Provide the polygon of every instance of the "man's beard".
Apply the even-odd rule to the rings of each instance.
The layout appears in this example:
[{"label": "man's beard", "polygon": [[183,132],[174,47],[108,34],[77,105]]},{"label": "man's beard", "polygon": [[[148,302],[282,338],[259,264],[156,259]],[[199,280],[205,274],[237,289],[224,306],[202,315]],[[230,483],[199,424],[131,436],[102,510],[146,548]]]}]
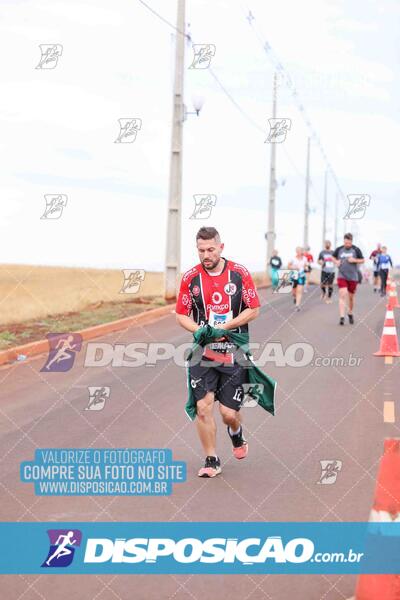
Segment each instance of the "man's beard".
[{"label": "man's beard", "polygon": [[202,266],[203,266],[205,270],[213,270],[219,263],[221,259],[219,258],[218,258],[210,264],[204,264],[204,260],[212,260],[210,259],[204,259],[202,262]]}]

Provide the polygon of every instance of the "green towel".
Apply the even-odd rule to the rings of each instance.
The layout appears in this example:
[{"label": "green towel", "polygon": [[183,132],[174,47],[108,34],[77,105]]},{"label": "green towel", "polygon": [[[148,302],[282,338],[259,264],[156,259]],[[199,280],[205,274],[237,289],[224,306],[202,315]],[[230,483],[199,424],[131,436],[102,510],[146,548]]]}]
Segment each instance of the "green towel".
[{"label": "green towel", "polygon": [[[249,342],[249,337],[247,333],[235,333],[228,330],[223,330],[223,336],[240,347],[251,365],[245,368],[247,379],[247,383],[254,384],[262,384],[263,393],[258,397],[258,404],[264,409],[274,415],[274,401],[277,382],[272,378],[263,373],[254,363],[248,346]],[[187,359],[187,371],[188,399],[184,410],[192,422],[196,417],[196,404],[190,383],[189,366],[190,361],[194,353],[201,347],[203,347],[221,337],[221,330],[208,325],[197,330],[193,335],[194,343]]]}]

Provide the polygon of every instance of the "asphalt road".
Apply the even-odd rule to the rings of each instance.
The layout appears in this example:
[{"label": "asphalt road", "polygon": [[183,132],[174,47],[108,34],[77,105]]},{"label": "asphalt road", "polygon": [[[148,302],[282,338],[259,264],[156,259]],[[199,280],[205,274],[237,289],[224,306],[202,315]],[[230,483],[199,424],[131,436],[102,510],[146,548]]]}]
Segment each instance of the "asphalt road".
[{"label": "asphalt road", "polygon": [[[301,312],[295,314],[290,296],[261,291],[262,315],[250,327],[252,342],[278,342],[285,351],[294,343],[309,344],[314,355],[310,364],[300,367],[268,363],[262,368],[279,381],[274,418],[259,407],[243,408],[245,432],[249,442],[249,457],[241,462],[232,457],[230,442],[218,416],[218,449],[224,472],[214,480],[199,479],[196,474],[204,459],[194,426],[183,411],[187,393],[184,369],[170,360],[158,362],[155,366],[129,367],[84,367],[85,346],[77,355],[74,367],[66,373],[43,373],[44,355],[0,370],[1,392],[0,446],[2,501],[0,505],[1,521],[363,521],[368,519],[384,437],[400,435],[398,422],[384,423],[383,400],[393,400],[396,407],[395,376],[399,358],[390,365],[372,355],[378,348],[385,312],[385,303],[365,284],[358,289],[355,326],[339,327],[337,300],[330,306],[321,303],[317,286],[309,288]],[[330,600],[350,597],[354,593],[355,576],[238,576],[168,576],[60,576],[1,576],[0,597],[9,600],[86,598],[92,600],[118,599],[175,600],[205,598],[223,600],[227,598],[285,600]],[[144,447],[172,449],[174,459],[187,462],[187,482],[175,485],[171,497],[35,497],[32,485],[19,482],[19,462],[32,459],[36,447]],[[178,345],[190,341],[190,336],[177,327],[173,315],[141,328],[137,327],[96,340],[103,343],[168,342]],[[88,386],[109,386],[112,391],[102,411],[84,411],[88,404]],[[334,485],[319,484],[322,459],[343,462]],[[335,357],[335,366],[316,366],[315,357]],[[338,360],[348,360],[351,354],[360,363],[353,366],[339,366]]]}]

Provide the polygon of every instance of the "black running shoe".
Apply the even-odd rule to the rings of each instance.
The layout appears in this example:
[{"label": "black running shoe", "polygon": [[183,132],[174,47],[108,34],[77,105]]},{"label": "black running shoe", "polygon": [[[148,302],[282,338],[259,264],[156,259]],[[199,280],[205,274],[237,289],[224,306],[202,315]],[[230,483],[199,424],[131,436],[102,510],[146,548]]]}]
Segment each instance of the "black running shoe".
[{"label": "black running shoe", "polygon": [[207,478],[211,478],[221,473],[221,469],[220,458],[213,456],[206,456],[204,467],[199,470],[198,475],[200,477]]},{"label": "black running shoe", "polygon": [[345,320],[343,316],[342,318],[341,316],[339,324],[342,326],[345,324]]},{"label": "black running shoe", "polygon": [[349,323],[352,324],[354,324],[354,318],[352,314],[348,314]]},{"label": "black running shoe", "polygon": [[240,431],[237,434],[231,435],[228,425],[227,430],[232,442],[233,448],[233,453],[236,459],[242,459],[246,457],[248,453],[248,442],[244,439],[242,427],[240,427]]}]

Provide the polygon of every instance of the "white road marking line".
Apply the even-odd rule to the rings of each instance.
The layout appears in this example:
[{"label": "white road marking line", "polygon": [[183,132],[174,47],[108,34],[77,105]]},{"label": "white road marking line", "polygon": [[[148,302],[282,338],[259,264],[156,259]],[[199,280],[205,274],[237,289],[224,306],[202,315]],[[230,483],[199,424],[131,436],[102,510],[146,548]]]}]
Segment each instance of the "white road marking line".
[{"label": "white road marking line", "polygon": [[384,422],[387,423],[395,423],[395,405],[393,401],[384,401],[384,408],[383,412],[384,416]]}]

